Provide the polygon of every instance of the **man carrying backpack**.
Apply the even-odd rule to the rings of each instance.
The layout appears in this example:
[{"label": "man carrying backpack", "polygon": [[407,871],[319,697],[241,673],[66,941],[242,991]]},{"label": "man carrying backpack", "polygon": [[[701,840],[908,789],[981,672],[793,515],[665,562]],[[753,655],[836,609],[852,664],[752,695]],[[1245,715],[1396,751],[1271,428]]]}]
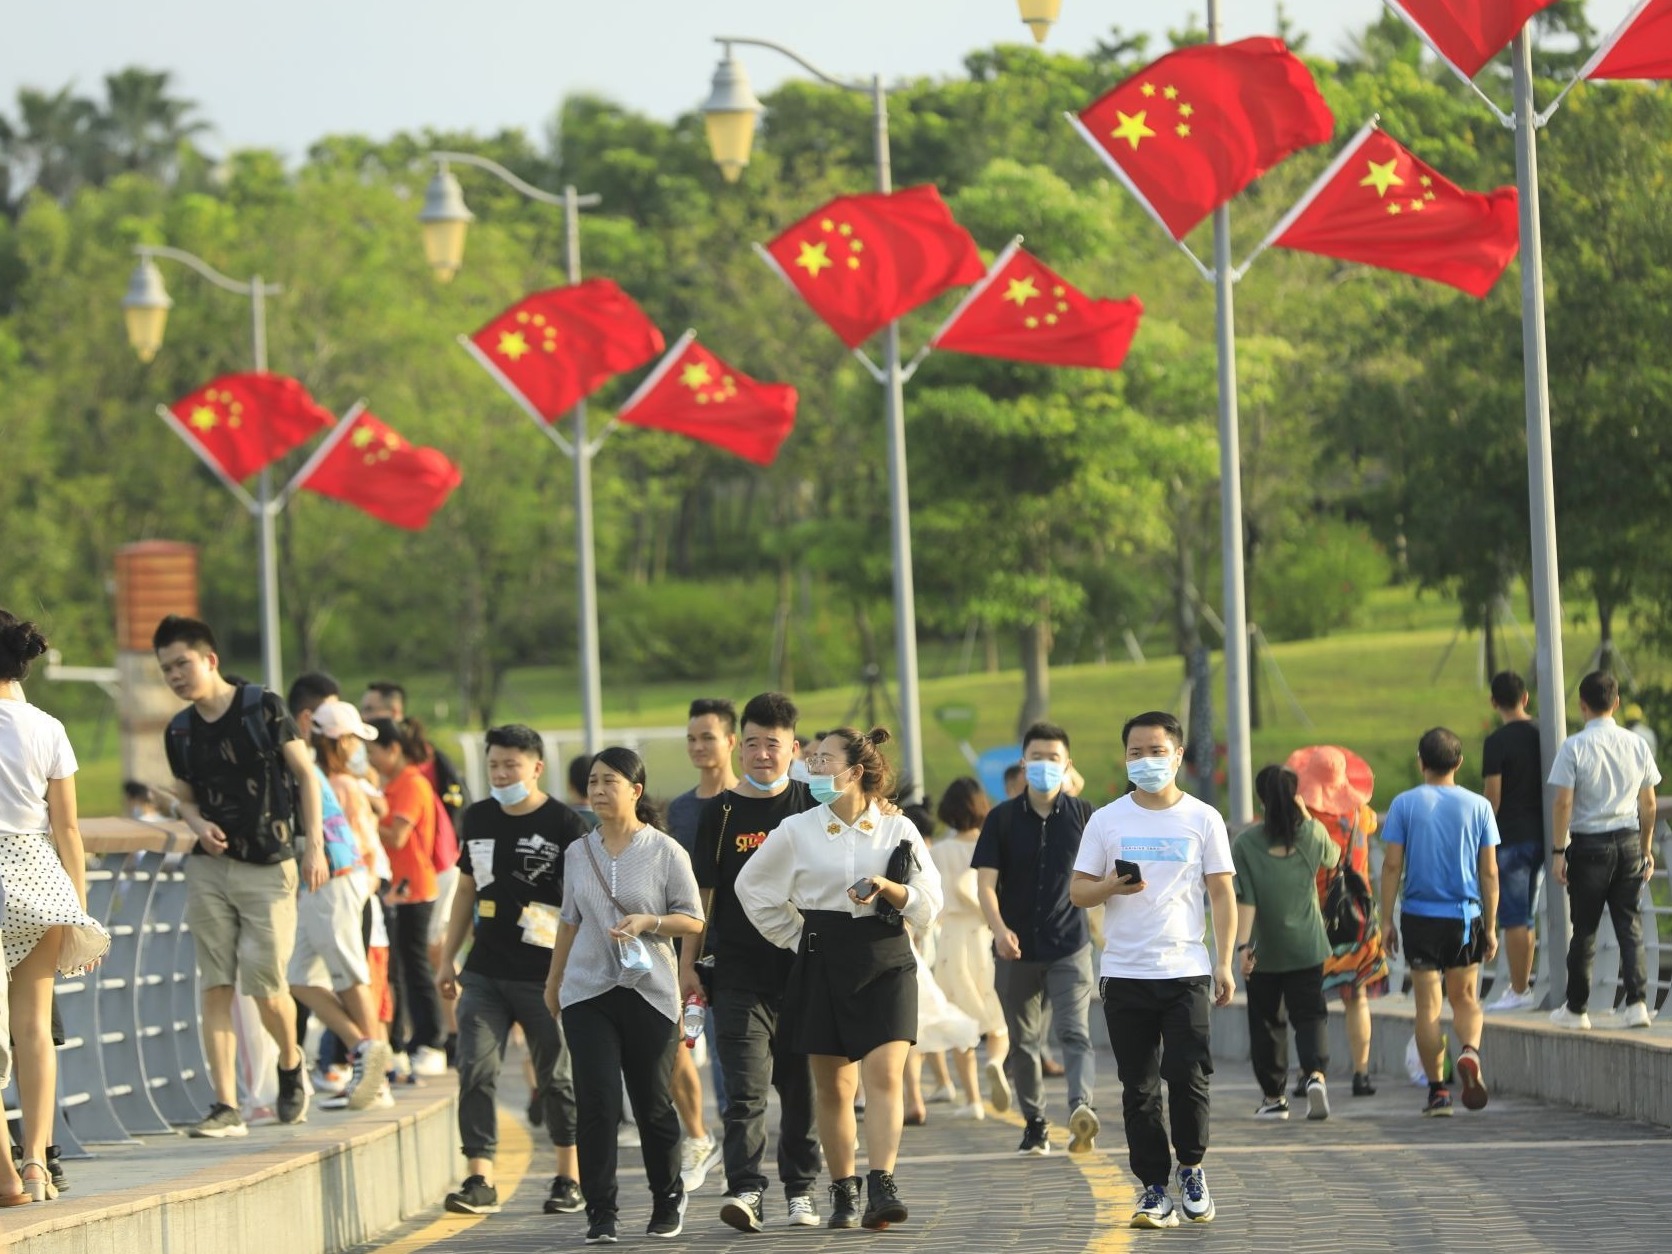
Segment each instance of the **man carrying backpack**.
[{"label": "man carrying backpack", "polygon": [[233,983],[254,1000],[263,1025],[279,1049],[277,1118],[285,1124],[303,1120],[309,1107],[303,1055],[296,1037],[295,1008],[285,980],[297,929],[298,825],[301,829],[300,880],[312,891],[323,887],[329,875],[322,830],[322,797],[309,752],[281,698],[255,685],[234,685],[220,674],[217,642],[210,627],[197,619],[171,615],[158,625],[152,641],[165,679],[176,696],[192,703],[169,723],[164,742],[183,819],[199,841],[186,863],[187,911],[203,986],[202,1029],[215,1100],[206,1118],[188,1130],[193,1137],[244,1137],[248,1130],[237,1106],[236,1038],[233,1023]]}]

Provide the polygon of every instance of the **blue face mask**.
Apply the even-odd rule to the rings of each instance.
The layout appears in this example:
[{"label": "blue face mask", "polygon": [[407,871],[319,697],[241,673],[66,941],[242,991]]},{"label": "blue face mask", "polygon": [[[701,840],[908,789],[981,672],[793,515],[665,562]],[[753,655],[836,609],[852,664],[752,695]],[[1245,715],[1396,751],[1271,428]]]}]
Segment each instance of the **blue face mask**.
[{"label": "blue face mask", "polygon": [[829,804],[841,796],[845,790],[836,785],[834,776],[814,774],[809,776],[808,783],[813,798],[821,804]]},{"label": "blue face mask", "polygon": [[529,787],[525,782],[519,780],[509,785],[501,787],[497,786],[491,787],[490,792],[494,800],[504,806],[515,806],[527,800],[531,794]]},{"label": "blue face mask", "polygon": [[1066,770],[1063,764],[1050,761],[1031,761],[1026,764],[1025,772],[1028,785],[1037,792],[1048,794],[1053,793],[1062,785]]},{"label": "blue face mask", "polygon": [[364,776],[369,773],[369,758],[364,742],[356,738],[356,742],[347,759],[347,766],[350,773],[357,776]]},{"label": "blue face mask", "polygon": [[1136,787],[1150,794],[1158,794],[1164,791],[1173,783],[1178,767],[1177,759],[1170,755],[1166,757],[1146,757],[1126,763],[1126,772],[1129,779]]},{"label": "blue face mask", "polygon": [[745,773],[744,780],[757,790],[770,793],[775,791],[790,778],[787,772],[773,781],[765,782],[757,780],[750,773]]}]

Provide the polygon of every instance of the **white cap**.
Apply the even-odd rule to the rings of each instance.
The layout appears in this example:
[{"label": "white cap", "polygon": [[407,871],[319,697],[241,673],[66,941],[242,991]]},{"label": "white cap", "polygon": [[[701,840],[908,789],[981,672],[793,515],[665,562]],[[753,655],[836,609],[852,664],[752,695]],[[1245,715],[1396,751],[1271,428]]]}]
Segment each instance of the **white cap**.
[{"label": "white cap", "polygon": [[334,698],[326,701],[315,709],[313,717],[313,729],[318,735],[334,739],[352,735],[369,742],[377,740],[377,733],[363,721],[359,712],[353,704]]}]

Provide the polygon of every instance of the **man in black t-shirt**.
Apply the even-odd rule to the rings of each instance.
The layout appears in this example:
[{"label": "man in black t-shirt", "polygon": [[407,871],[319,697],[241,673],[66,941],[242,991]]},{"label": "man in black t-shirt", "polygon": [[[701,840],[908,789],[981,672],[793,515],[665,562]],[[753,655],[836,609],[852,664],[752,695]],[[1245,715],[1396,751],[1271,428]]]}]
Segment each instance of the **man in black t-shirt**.
[{"label": "man in black t-shirt", "polygon": [[[279,695],[246,685],[235,685],[219,672],[218,646],[211,627],[199,620],[170,614],[155,628],[153,644],[164,678],[176,696],[192,704],[171,722],[164,741],[182,817],[198,841],[186,863],[187,903],[185,921],[192,934],[202,989],[202,1032],[215,1100],[205,1119],[189,1129],[192,1136],[219,1138],[247,1136],[237,1097],[236,1037],[233,1022],[234,984],[254,1001],[263,1025],[279,1049],[277,1117],[287,1124],[305,1119],[309,1096],[286,971],[296,939],[298,878],[311,892],[325,886],[329,872],[323,838],[321,789],[309,750]],[[299,878],[296,832],[303,834]]]},{"label": "man in black t-shirt", "polygon": [[[460,1189],[444,1199],[448,1212],[478,1214],[498,1212],[499,1202],[493,1178],[497,1142],[496,1089],[503,1054],[512,1023],[522,1025],[535,1069],[537,1096],[543,1099],[543,1122],[556,1149],[556,1171],[545,1206],[546,1213],[574,1213],[584,1205],[578,1186],[575,1095],[561,1028],[544,1003],[544,990],[562,902],[564,849],[586,834],[586,827],[573,811],[538,788],[544,765],[542,737],[530,727],[512,724],[490,729],[485,735],[487,772],[493,796],[463,811],[459,886],[436,977],[442,998],[458,1001],[458,1121],[468,1174]],[[472,943],[461,979],[455,965],[468,937]]]},{"label": "man in black t-shirt", "polygon": [[723,1149],[728,1191],[719,1217],[742,1232],[762,1230],[765,1196],[769,1181],[763,1172],[768,1085],[777,1090],[781,1105],[777,1170],[786,1194],[789,1224],[815,1227],[819,1221],[813,1196],[820,1168],[810,1068],[806,1056],[792,1052],[779,1030],[779,1017],[793,955],[765,940],[746,917],[734,891],[738,874],[756,850],[785,819],[816,807],[806,784],[788,778],[798,711],[789,698],[777,692],[753,697],[741,714],[743,780],[705,803],[698,827],[693,866],[703,897],[706,931],[684,945],[681,957],[682,994],[687,997],[704,995],[695,963],[701,954],[712,955],[711,1013],[715,1016],[718,1052],[727,1095]]},{"label": "man in black t-shirt", "polygon": [[1484,1008],[1489,1011],[1522,1010],[1537,1004],[1530,987],[1535,951],[1533,906],[1544,867],[1545,832],[1544,811],[1544,775],[1538,726],[1528,715],[1526,684],[1518,674],[1506,671],[1494,676],[1491,686],[1492,706],[1503,724],[1486,738],[1482,757],[1483,793],[1495,811],[1501,843],[1496,850],[1500,892],[1496,922],[1506,950],[1511,985]]}]

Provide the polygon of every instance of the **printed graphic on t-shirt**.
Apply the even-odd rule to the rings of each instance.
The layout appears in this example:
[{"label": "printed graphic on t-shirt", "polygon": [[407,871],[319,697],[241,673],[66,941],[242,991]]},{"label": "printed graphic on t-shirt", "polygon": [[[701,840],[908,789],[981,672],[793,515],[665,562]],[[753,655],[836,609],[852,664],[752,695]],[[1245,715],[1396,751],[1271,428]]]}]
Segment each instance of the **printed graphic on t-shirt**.
[{"label": "printed graphic on t-shirt", "polygon": [[768,835],[765,831],[737,834],[733,842],[733,852],[740,855],[750,854],[762,844]]},{"label": "printed graphic on t-shirt", "polygon": [[561,874],[563,848],[539,834],[535,833],[519,838],[516,847],[517,869],[513,871],[513,877],[532,887],[551,880]]},{"label": "printed graphic on t-shirt", "polygon": [[494,841],[490,839],[473,839],[466,842],[467,851],[473,874],[473,878],[478,891],[486,888],[495,882],[493,870]]},{"label": "printed graphic on t-shirt", "polygon": [[1126,860],[1154,862],[1158,861],[1186,863],[1194,859],[1196,843],[1189,838],[1153,837],[1138,837],[1123,834],[1121,839],[1122,855]]}]

